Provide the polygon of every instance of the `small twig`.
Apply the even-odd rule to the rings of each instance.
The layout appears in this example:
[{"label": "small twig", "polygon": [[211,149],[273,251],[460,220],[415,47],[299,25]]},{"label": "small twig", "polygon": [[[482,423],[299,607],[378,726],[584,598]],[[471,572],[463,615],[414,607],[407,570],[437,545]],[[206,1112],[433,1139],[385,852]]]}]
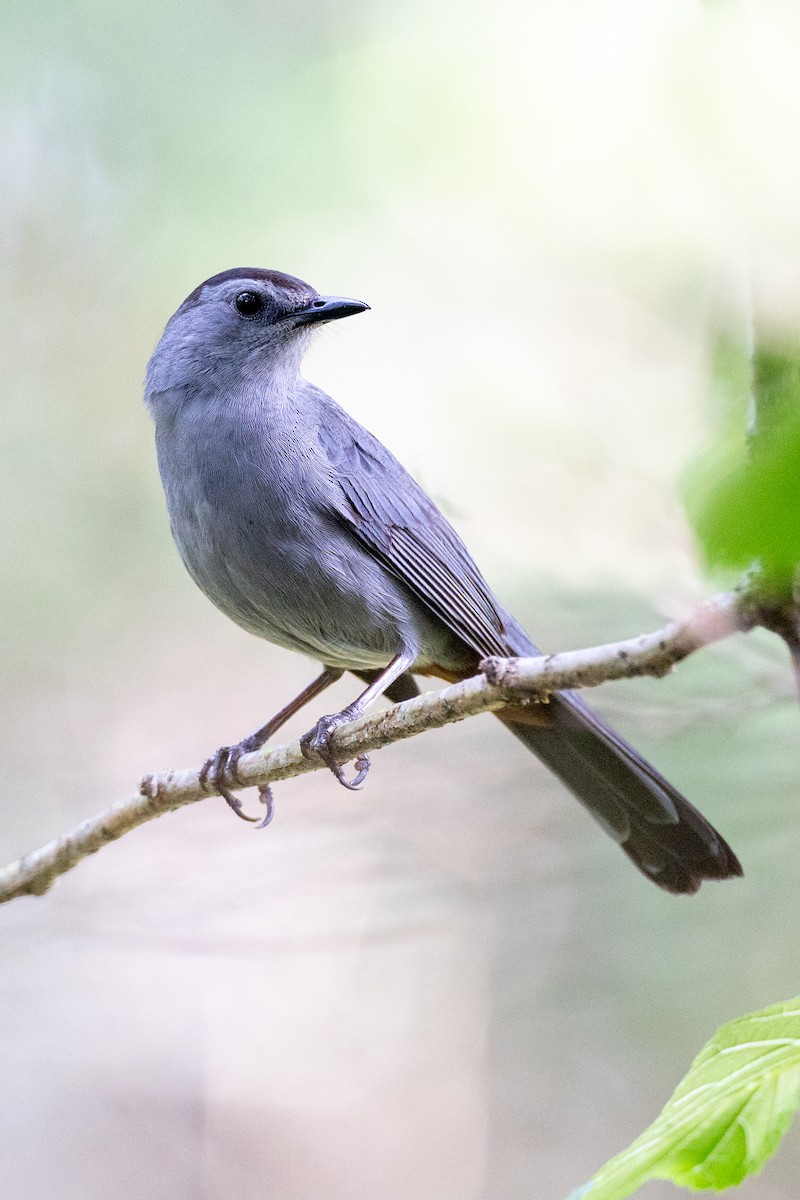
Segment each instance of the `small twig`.
[{"label": "small twig", "polygon": [[[483,712],[500,709],[511,700],[517,704],[544,700],[555,691],[595,686],[603,682],[646,675],[661,676],[696,649],[763,622],[746,593],[732,592],[712,598],[693,612],[686,620],[672,623],[660,631],[616,643],[544,657],[512,659],[490,658],[481,663],[481,674],[441,690],[425,694],[366,717],[336,732],[333,742],[334,756],[342,764],[389,744]],[[199,780],[199,768],[143,777],[139,794],[114,804],[67,833],[0,870],[0,903],[25,894],[42,895],[56,879],[89,855],[141,825],[185,805],[207,798]],[[245,785],[259,787],[322,768],[324,764],[304,758],[299,742],[242,756],[237,771]]]},{"label": "small twig", "polygon": [[765,592],[764,596],[758,600],[758,623],[778,636],[784,641],[789,653],[798,694],[800,700],[800,609],[794,596],[787,594],[780,597],[777,588],[771,592]]}]

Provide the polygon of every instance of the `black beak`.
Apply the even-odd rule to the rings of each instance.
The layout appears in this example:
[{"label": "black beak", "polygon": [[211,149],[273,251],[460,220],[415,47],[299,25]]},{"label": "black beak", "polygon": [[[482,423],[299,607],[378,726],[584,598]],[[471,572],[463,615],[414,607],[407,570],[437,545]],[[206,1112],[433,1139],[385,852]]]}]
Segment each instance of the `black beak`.
[{"label": "black beak", "polygon": [[370,306],[364,302],[343,297],[329,296],[325,297],[321,296],[311,302],[307,307],[296,311],[290,315],[298,324],[304,325],[340,319],[368,310]]}]

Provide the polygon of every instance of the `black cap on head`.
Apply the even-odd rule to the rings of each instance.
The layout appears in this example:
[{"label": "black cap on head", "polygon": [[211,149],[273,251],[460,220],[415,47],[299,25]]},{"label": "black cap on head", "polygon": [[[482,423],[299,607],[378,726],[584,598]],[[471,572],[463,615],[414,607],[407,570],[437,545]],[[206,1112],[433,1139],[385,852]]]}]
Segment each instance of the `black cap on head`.
[{"label": "black cap on head", "polygon": [[207,287],[235,280],[250,281],[260,281],[296,295],[299,303],[317,294],[310,285],[295,277],[278,271],[259,268],[247,268],[241,267],[226,270],[212,276],[202,282],[187,296],[181,307],[186,308],[198,303],[202,292]]}]

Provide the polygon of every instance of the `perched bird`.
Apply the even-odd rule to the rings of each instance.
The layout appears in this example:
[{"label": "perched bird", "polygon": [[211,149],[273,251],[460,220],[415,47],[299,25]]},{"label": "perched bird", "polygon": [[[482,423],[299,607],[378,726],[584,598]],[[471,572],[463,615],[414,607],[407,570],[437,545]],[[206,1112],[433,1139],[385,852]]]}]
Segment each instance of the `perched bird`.
[{"label": "perched bird", "polygon": [[[249,632],[320,661],[322,674],[263,727],[234,747],[222,747],[204,766],[204,782],[238,810],[236,765],[241,754],[258,748],[292,715],[348,670],[368,685],[343,711],[322,717],[302,741],[306,754],[319,753],[346,787],[358,786],[367,772],[368,759],[357,761],[358,776],[349,782],[328,749],[333,731],[360,716],[382,692],[395,702],[418,694],[413,673],[455,681],[470,677],[484,656],[534,656],[538,649],[491,591],[458,535],[424,491],[380,442],[300,373],[301,359],[316,326],[367,310],[361,301],[319,294],[304,281],[276,271],[240,267],[213,276],[192,291],[169,321],[146,370],[146,402],[155,421],[158,460],[174,539],[190,575],[216,606]],[[575,694],[563,692],[546,704],[504,709],[495,715],[566,785],[649,879],[672,893],[695,893],[702,881],[742,875],[740,863],[722,837],[684,797]]]}]

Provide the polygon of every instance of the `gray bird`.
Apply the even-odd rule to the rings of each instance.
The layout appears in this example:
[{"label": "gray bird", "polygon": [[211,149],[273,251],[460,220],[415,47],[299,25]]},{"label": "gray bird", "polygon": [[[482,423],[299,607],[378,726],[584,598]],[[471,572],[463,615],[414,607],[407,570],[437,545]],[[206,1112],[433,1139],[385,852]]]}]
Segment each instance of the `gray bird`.
[{"label": "gray bird", "polygon": [[[367,772],[368,759],[358,759],[356,779],[348,780],[328,749],[334,729],[359,717],[381,692],[396,702],[419,693],[411,672],[452,681],[470,677],[485,656],[536,656],[537,647],[495,597],[457,534],[426,494],[382,444],[299,372],[302,357],[316,326],[367,310],[363,301],[321,295],[302,280],[274,271],[243,267],[218,273],[193,290],[169,321],[146,370],[146,403],[155,420],[158,461],[174,539],[191,577],[216,606],[249,632],[323,663],[323,673],[263,727],[237,745],[219,750],[204,764],[203,781],[238,810],[236,765],[241,754],[259,748],[292,715],[348,670],[368,685],[344,711],[322,717],[302,741],[305,753],[321,755],[345,787],[359,786]],[[501,710],[497,716],[566,785],[649,879],[672,893],[695,893],[704,879],[723,879],[743,874],[737,858],[721,836],[687,800],[574,693],[563,692],[544,705]]]}]

